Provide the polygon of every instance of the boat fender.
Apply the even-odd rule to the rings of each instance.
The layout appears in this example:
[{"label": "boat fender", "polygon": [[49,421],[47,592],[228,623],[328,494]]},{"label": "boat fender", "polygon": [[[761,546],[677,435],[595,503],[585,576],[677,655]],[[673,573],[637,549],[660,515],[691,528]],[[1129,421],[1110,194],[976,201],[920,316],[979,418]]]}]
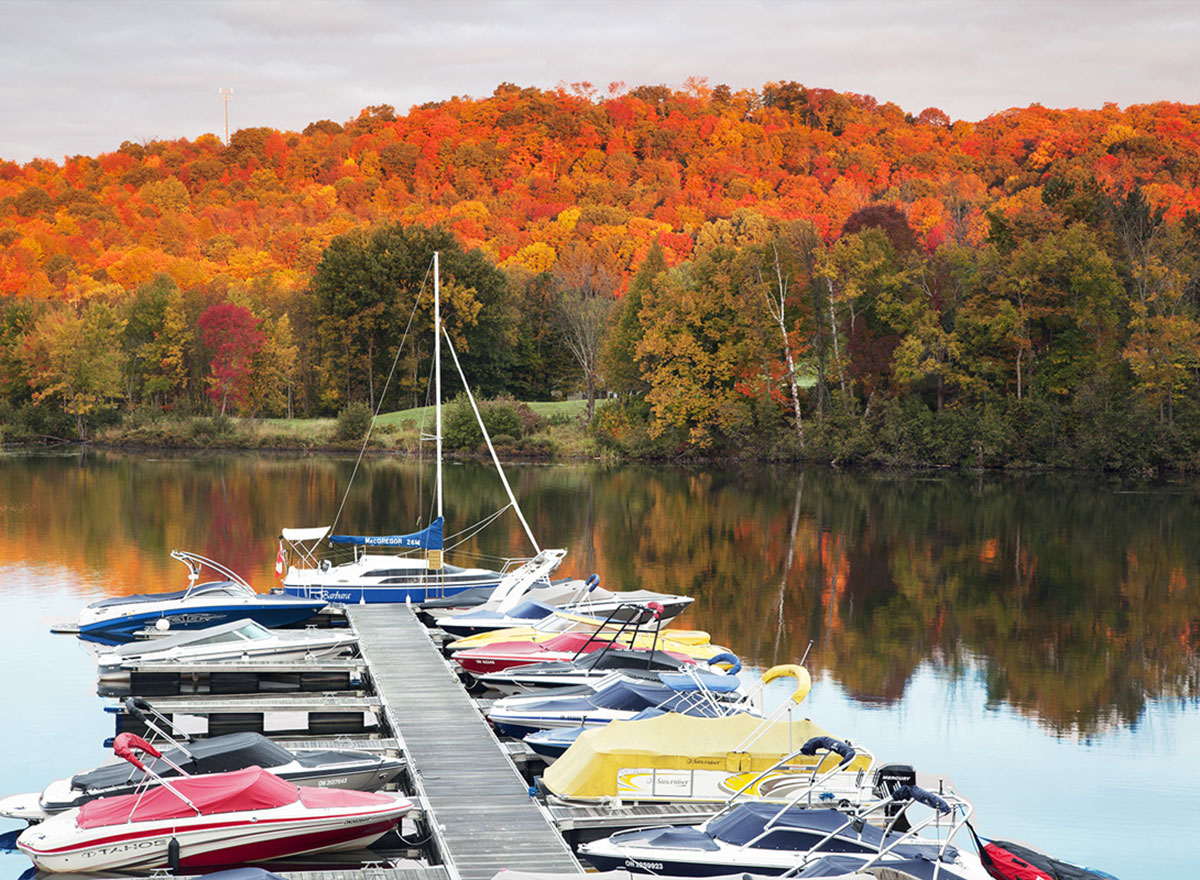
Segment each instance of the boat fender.
[{"label": "boat fender", "polygon": [[911,800],[925,805],[941,813],[946,814],[953,812],[949,804],[939,796],[916,785],[901,785],[893,793],[893,800]]},{"label": "boat fender", "polygon": [[589,593],[595,589],[599,585],[600,579],[598,573],[593,573],[586,579],[585,585]]},{"label": "boat fender", "polygon": [[737,656],[730,652],[723,652],[707,660],[708,665],[712,666],[723,663],[727,663],[731,665],[726,674],[733,675],[738,673],[742,667],[741,661]]},{"label": "boat fender", "polygon": [[168,841],[167,852],[167,856],[168,866],[171,874],[176,875],[180,874],[180,846],[177,838],[173,837]]},{"label": "boat fender", "polygon": [[844,766],[854,759],[856,752],[854,748],[848,744],[833,737],[824,735],[812,737],[801,748],[800,753],[807,756],[814,756],[819,748],[837,754],[842,757],[838,766]]}]

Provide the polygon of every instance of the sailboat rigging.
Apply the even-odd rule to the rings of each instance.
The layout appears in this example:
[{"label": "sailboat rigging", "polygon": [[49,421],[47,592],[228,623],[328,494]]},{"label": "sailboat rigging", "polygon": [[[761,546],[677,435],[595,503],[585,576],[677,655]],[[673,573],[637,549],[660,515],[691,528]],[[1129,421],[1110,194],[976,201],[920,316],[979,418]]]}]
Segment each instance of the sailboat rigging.
[{"label": "sailboat rigging", "polygon": [[[543,551],[532,533],[508,482],[448,335],[447,345],[507,495],[535,552],[534,558],[513,572],[449,565],[444,560],[443,448],[441,343],[444,332],[441,317],[439,253],[433,253],[434,381],[436,464],[435,491],[436,516],[427,528],[410,534],[381,536],[331,535],[333,526],[282,530],[280,537],[293,561],[283,579],[282,593],[345,603],[405,602],[414,604],[451,597],[473,588],[495,589],[504,578],[518,578],[528,586],[540,581],[548,584],[548,577],[564,556],[566,551]],[[354,559],[337,565],[318,556],[319,544],[326,539],[332,544],[354,547]],[[389,548],[410,553],[370,553],[369,548]],[[424,556],[410,554],[423,550]]]}]

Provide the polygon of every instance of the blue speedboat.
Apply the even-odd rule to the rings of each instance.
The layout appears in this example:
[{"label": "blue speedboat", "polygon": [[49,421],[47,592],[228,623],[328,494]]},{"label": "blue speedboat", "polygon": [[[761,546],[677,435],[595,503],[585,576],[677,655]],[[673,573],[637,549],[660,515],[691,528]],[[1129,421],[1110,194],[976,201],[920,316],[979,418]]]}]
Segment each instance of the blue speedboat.
[{"label": "blue speedboat", "polygon": [[[242,578],[224,566],[199,555],[182,551],[172,551],[172,557],[184,563],[189,568],[189,585],[180,591],[113,597],[93,602],[80,611],[77,623],[77,633],[80,639],[110,645],[130,642],[143,630],[172,631],[202,628],[248,618],[267,627],[287,626],[308,620],[328,604],[325,599],[263,594],[258,593]],[[205,568],[211,569],[223,579],[198,583],[200,573]]]}]

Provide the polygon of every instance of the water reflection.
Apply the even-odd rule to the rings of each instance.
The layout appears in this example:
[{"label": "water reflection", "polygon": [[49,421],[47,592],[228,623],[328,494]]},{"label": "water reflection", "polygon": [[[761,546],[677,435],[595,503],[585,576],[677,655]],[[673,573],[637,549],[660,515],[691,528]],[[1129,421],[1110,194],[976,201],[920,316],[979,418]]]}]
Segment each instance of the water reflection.
[{"label": "water reflection", "polygon": [[[1190,488],[1136,488],[1071,476],[923,477],[757,468],[705,469],[533,465],[508,469],[527,516],[542,545],[569,547],[566,574],[600,573],[603,584],[690,593],[697,601],[685,619],[758,665],[798,660],[811,639],[810,669],[827,673],[858,702],[889,704],[901,699],[924,663],[953,678],[970,663],[985,682],[988,704],[1010,706],[1056,734],[1087,738],[1138,724],[1149,699],[1196,700],[1200,695],[1200,592],[1195,588],[1200,560],[1200,511]],[[186,573],[168,555],[172,548],[190,549],[225,562],[262,590],[271,586],[278,528],[328,524],[341,502],[354,461],[343,459],[241,455],[144,458],[111,453],[0,457],[0,558],[12,566],[54,564],[72,573],[79,596],[176,588]],[[432,468],[411,461],[365,460],[346,501],[338,530],[369,533],[408,531],[430,521]],[[471,526],[505,504],[503,489],[489,468],[469,462],[446,469],[447,533]],[[483,559],[530,553],[519,523],[510,513],[495,527],[465,542],[461,550]]]}]

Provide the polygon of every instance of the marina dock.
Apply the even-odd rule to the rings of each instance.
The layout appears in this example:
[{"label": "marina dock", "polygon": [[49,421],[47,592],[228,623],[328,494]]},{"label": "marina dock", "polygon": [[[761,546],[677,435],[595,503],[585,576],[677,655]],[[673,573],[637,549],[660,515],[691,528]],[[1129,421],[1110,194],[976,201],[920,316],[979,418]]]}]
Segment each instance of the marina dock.
[{"label": "marina dock", "polygon": [[529,788],[454,673],[410,608],[404,605],[352,605],[346,611],[360,638],[360,646],[390,725],[406,756],[436,842],[436,850],[453,877],[462,880],[488,880],[502,868],[549,872],[581,872],[581,867],[545,810],[528,792]]},{"label": "marina dock", "polygon": [[[601,817],[557,816],[532,795],[520,769],[531,759],[527,747],[499,741],[460,679],[412,608],[398,604],[349,605],[344,614],[359,636],[359,657],[341,659],[255,662],[247,660],[187,664],[145,663],[132,670],[128,687],[134,696],[150,699],[152,707],[178,729],[198,738],[237,731],[259,731],[294,749],[360,749],[401,757],[406,762],[401,784],[416,805],[415,821],[402,831],[399,851],[386,846],[376,860],[351,861],[348,854],[329,854],[295,871],[284,865],[265,865],[290,880],[489,880],[503,869],[583,874],[565,834],[574,839],[603,824]],[[145,732],[144,723],[121,703],[108,709],[115,714],[116,731]],[[285,680],[287,693],[276,692]]]}]

